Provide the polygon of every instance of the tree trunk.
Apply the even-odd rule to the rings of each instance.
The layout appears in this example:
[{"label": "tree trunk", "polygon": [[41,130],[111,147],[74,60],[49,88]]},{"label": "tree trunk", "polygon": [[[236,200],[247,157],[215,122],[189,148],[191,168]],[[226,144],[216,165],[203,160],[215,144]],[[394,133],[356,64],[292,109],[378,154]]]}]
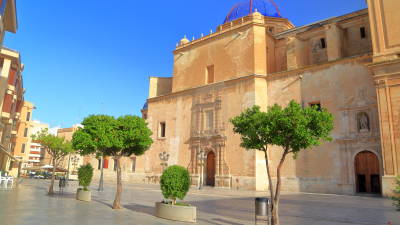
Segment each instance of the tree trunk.
[{"label": "tree trunk", "polygon": [[264,151],[265,157],[266,166],[268,178],[269,183],[270,199],[270,206],[268,209],[269,213],[271,216],[271,223],[272,225],[276,225],[276,223],[274,223],[276,216],[276,214],[274,217],[274,212],[276,212],[275,208],[274,199],[274,189],[272,181],[271,172],[270,174],[270,169],[269,165],[267,147]]},{"label": "tree trunk", "polygon": [[269,165],[268,156],[267,150],[264,151],[265,157],[265,159],[267,172],[269,184],[269,186],[271,201],[274,197],[274,190],[271,176],[270,171]]},{"label": "tree trunk", "polygon": [[285,149],[278,166],[277,169],[277,180],[276,191],[274,199],[272,201],[274,206],[272,211],[271,212],[271,224],[274,225],[279,225],[279,204],[280,196],[281,180],[281,176],[280,172],[283,164],[285,160],[287,153],[288,155],[288,151],[289,150]]},{"label": "tree trunk", "polygon": [[101,160],[101,171],[99,185],[98,191],[102,191],[104,190],[103,183],[104,183],[103,178],[104,161],[104,157],[102,155]]},{"label": "tree trunk", "polygon": [[113,205],[113,209],[121,209],[121,205],[120,203],[122,191],[122,184],[121,173],[120,156],[118,156],[116,157],[117,167],[117,189],[114,202]]},{"label": "tree trunk", "polygon": [[[271,225],[279,225],[279,221],[278,206],[274,204],[275,207],[271,210]],[[272,200],[271,202],[273,202]]]},{"label": "tree trunk", "polygon": [[51,183],[49,188],[48,195],[53,195],[54,193],[53,187],[54,185],[55,175],[56,165],[56,161],[53,156],[53,167],[52,174]]}]

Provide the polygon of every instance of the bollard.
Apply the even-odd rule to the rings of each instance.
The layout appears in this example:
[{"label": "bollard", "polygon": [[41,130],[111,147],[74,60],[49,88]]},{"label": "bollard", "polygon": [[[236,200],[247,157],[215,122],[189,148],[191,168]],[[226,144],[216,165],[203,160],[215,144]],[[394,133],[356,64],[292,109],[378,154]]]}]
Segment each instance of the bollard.
[{"label": "bollard", "polygon": [[268,213],[269,205],[269,200],[268,198],[264,198],[258,197],[259,198],[255,198],[255,224],[257,224],[258,218],[258,217],[262,217],[266,218],[267,222],[268,225],[270,224],[269,221],[269,211]]}]

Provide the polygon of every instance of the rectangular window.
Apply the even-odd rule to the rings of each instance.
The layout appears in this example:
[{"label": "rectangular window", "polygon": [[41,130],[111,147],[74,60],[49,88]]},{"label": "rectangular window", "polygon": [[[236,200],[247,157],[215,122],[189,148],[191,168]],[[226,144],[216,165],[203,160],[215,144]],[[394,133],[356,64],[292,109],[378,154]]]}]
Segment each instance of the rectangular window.
[{"label": "rectangular window", "polygon": [[26,146],[25,142],[23,145],[22,143],[21,152],[21,153],[25,153],[25,144]]},{"label": "rectangular window", "polygon": [[24,133],[24,137],[27,137],[28,135],[28,128],[25,128]]},{"label": "rectangular window", "polygon": [[132,157],[134,158],[131,158],[132,163],[132,167],[131,168],[132,172],[135,172],[136,166],[136,157]]},{"label": "rectangular window", "polygon": [[26,121],[30,121],[31,112],[28,112],[26,117]]},{"label": "rectangular window", "polygon": [[321,111],[322,110],[321,103],[319,102],[312,102],[314,103],[309,103],[310,107],[316,107],[318,111]]},{"label": "rectangular window", "polygon": [[206,111],[206,130],[211,130],[213,129],[214,115],[212,110],[208,111]]},{"label": "rectangular window", "polygon": [[365,27],[361,27],[360,29],[360,33],[361,39],[365,39],[366,37],[366,31]]},{"label": "rectangular window", "polygon": [[321,48],[324,49],[326,48],[326,42],[325,38],[321,38],[320,40],[321,44]]},{"label": "rectangular window", "polygon": [[211,65],[207,67],[207,84],[214,83],[214,65]]},{"label": "rectangular window", "polygon": [[163,138],[166,137],[166,123],[164,122],[160,122],[159,131],[159,137]]}]

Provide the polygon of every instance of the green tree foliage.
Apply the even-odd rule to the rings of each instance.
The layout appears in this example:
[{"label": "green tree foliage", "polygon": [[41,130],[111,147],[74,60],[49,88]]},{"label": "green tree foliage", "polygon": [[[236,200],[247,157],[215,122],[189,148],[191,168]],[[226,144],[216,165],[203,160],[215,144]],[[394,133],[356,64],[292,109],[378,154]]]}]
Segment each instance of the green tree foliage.
[{"label": "green tree foliage", "polygon": [[58,166],[59,166],[60,162],[64,160],[65,157],[69,154],[74,152],[71,142],[68,141],[61,137],[58,137],[54,135],[48,133],[48,129],[44,129],[34,135],[32,135],[32,139],[35,141],[40,143],[46,150],[51,157],[53,166],[53,170],[52,175],[51,182],[48,193],[50,195],[54,194],[53,185],[54,187],[55,171]]},{"label": "green tree foliage", "polygon": [[92,180],[93,174],[93,168],[90,163],[85,165],[82,165],[78,170],[78,175],[79,185],[82,186],[83,186],[83,190],[88,191],[88,185],[89,187]]},{"label": "green tree foliage", "polygon": [[393,203],[393,204],[399,212],[400,210],[400,177],[399,175],[396,179],[396,184],[397,184],[394,190],[394,192],[396,195],[397,196],[392,198],[394,202]]},{"label": "green tree foliage", "polygon": [[148,129],[146,122],[141,117],[127,115],[116,118],[105,115],[91,115],[84,119],[82,123],[83,127],[74,133],[72,142],[75,149],[79,149],[79,153],[83,155],[94,154],[101,156],[110,156],[116,159],[117,167],[117,190],[115,199],[113,205],[113,209],[117,209],[121,208],[120,201],[122,190],[121,168],[120,161],[122,157],[128,157],[132,155],[138,156],[143,154],[151,145],[153,141],[151,138],[152,133],[150,129]]},{"label": "green tree foliage", "polygon": [[163,173],[160,180],[160,184],[163,196],[167,199],[171,199],[173,204],[175,205],[176,204],[176,200],[177,198],[183,200],[187,193],[189,189],[190,185],[190,178],[189,173],[187,169],[181,166],[174,165],[167,168]]},{"label": "green tree foliage", "polygon": [[[271,200],[271,221],[272,225],[279,225],[278,211],[280,194],[281,180],[281,176],[280,171],[287,155],[292,153],[295,159],[301,150],[320,145],[322,141],[331,141],[330,133],[333,128],[333,116],[324,109],[319,109],[316,107],[310,107],[302,108],[296,101],[291,101],[287,107],[283,108],[276,104],[269,108],[267,112],[261,111],[259,106],[255,106],[246,110],[238,116],[230,120],[234,127],[234,132],[241,135],[241,147],[248,149],[254,149],[264,152],[269,184],[269,188]],[[273,184],[270,171],[269,158],[269,153],[272,149],[271,146],[279,146],[282,153],[280,161],[276,169],[276,185]]]}]

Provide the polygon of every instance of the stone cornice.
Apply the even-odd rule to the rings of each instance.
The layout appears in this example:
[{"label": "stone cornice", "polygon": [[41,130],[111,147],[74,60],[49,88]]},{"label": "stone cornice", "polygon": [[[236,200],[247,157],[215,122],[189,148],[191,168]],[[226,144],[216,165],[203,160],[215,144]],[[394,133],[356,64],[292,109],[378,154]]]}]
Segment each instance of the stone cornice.
[{"label": "stone cornice", "polygon": [[255,74],[251,74],[251,75],[244,76],[235,78],[228,80],[218,82],[211,84],[203,85],[194,87],[187,89],[174,92],[164,95],[151,98],[148,99],[148,102],[154,102],[181,95],[190,94],[191,94],[201,89],[212,89],[222,87],[234,83],[246,80],[251,80],[257,78],[261,78],[265,79],[266,75]]},{"label": "stone cornice", "polygon": [[297,69],[279,72],[274,73],[270,74],[267,75],[267,80],[273,80],[288,76],[296,76],[305,72],[309,72],[310,71],[314,72],[316,71],[325,69],[334,65],[350,63],[350,62],[354,62],[365,63],[365,61],[372,60],[372,53],[367,53],[369,54],[366,54],[354,56],[349,57],[317,64],[308,65]]}]

